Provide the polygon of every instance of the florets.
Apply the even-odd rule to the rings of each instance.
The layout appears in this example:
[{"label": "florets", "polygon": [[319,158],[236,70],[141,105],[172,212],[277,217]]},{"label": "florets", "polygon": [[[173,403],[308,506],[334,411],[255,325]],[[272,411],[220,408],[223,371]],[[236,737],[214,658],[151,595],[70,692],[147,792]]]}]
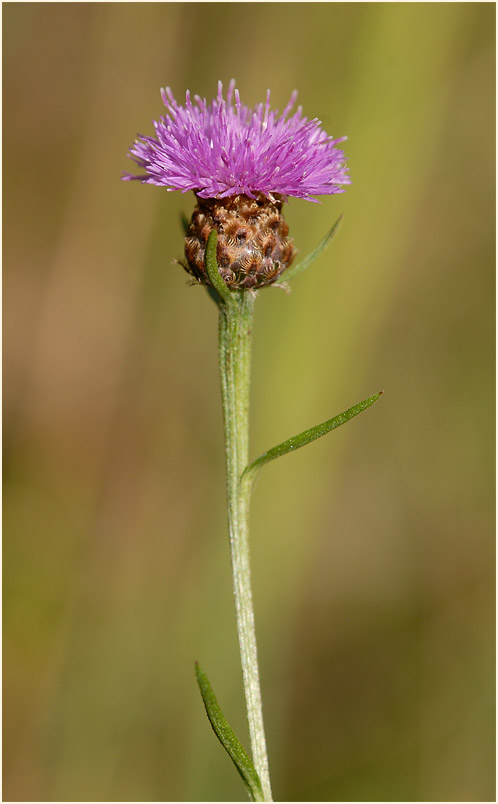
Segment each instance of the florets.
[{"label": "florets", "polygon": [[168,114],[154,122],[155,136],[140,136],[130,150],[130,156],[145,172],[141,175],[127,174],[122,178],[165,187],[169,190],[195,191],[199,198],[224,198],[241,194],[253,199],[262,194],[271,199],[274,195],[299,197],[315,202],[312,196],[344,192],[341,186],[350,184],[343,151],[336,146],[347,138],[332,139],[322,128],[320,120],[304,118],[300,107],[291,115],[297,96],[295,91],[282,114],[270,109],[270,91],[264,104],[258,104],[252,109],[241,103],[235,82],[231,80],[225,101],[220,81],[217,96],[210,104],[196,95],[193,103],[188,91],[184,107],[178,104],[169,88],[160,92]]}]

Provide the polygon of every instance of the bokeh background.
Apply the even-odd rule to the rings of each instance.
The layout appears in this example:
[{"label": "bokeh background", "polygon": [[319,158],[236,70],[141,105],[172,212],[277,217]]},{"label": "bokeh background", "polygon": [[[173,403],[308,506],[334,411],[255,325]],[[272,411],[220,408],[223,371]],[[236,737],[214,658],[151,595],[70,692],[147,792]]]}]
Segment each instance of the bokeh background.
[{"label": "bokeh background", "polygon": [[252,411],[252,455],[384,388],[378,405],[325,439],[266,468],[255,494],[252,518],[252,561],[266,723],[275,797],[284,800],[494,800],[494,55],[495,6],[476,3],[4,4],[4,800],[244,800],[241,782],[209,728],[194,679],[193,660],[201,661],[234,728],[248,745],[237,648],[225,520],[222,430],[216,356],[216,309],[201,287],[193,287],[174,260],[183,253],[179,216],[192,210],[193,196],[119,181],[129,145],[161,113],[160,86],[212,97],[218,81],[236,77],[245,103],[256,104],[271,87],[273,104],[282,109],[295,87],[308,116],[318,116],[334,136],[346,135],[353,184],[344,195],[327,198],[319,205],[291,199],[285,213],[301,255],[310,251],[341,212],[345,223],[329,251],[297,280],[290,296],[275,288],[262,291],[256,309]]}]

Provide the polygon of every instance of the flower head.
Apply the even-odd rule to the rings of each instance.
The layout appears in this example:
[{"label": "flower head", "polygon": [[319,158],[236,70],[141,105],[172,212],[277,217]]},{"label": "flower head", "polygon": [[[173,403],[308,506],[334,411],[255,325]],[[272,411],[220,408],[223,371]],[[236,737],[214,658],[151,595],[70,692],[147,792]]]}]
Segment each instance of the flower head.
[{"label": "flower head", "polygon": [[274,195],[299,197],[314,201],[313,195],[343,193],[342,185],[350,184],[344,153],[336,146],[346,138],[334,139],[327,135],[318,119],[303,118],[301,106],[291,115],[297,94],[293,93],[282,114],[270,109],[270,94],[268,90],[266,104],[260,103],[252,109],[241,103],[235,82],[231,80],[225,101],[219,81],[217,97],[209,104],[196,95],[193,103],[188,91],[184,107],[178,104],[169,88],[160,92],[168,114],[154,122],[155,136],[140,136],[130,150],[130,157],[145,171],[144,175],[127,174],[122,178],[165,187],[169,190],[195,191],[199,198],[223,198],[240,194],[253,198],[263,195],[271,199]]}]

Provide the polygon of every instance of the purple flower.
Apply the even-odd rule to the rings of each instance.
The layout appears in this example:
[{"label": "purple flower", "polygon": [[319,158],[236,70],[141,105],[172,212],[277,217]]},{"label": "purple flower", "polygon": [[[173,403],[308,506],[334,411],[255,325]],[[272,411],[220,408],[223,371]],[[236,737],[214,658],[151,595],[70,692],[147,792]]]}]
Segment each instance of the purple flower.
[{"label": "purple flower", "polygon": [[253,110],[242,104],[232,79],[225,101],[219,81],[217,97],[209,104],[197,96],[193,104],[187,90],[185,106],[179,106],[169,88],[160,92],[168,114],[154,123],[155,137],[140,136],[130,150],[130,157],[145,171],[145,175],[125,174],[122,178],[165,187],[169,190],[195,191],[200,198],[222,198],[239,194],[254,198],[260,193],[272,199],[274,194],[299,197],[316,202],[312,195],[343,193],[342,185],[350,184],[343,151],[336,146],[346,138],[334,139],[327,135],[318,119],[309,120],[302,116],[301,106],[291,115],[297,95],[294,91],[282,115],[270,109],[270,91],[265,104],[257,104]]}]

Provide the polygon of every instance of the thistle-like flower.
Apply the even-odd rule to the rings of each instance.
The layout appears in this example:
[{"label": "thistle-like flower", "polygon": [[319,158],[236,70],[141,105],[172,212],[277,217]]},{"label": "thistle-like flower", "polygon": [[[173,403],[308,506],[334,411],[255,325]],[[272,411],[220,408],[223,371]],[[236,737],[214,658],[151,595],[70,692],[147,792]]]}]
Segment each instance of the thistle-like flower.
[{"label": "thistle-like flower", "polygon": [[[193,103],[187,91],[185,106],[178,105],[170,89],[161,91],[167,114],[154,123],[155,137],[139,136],[129,154],[142,170],[141,176],[127,174],[122,177],[185,192],[193,189],[197,202],[185,236],[185,269],[199,282],[213,287],[219,314],[219,360],[224,424],[229,538],[238,635],[252,755],[251,759],[225,719],[203,670],[196,664],[197,681],[212,728],[238,770],[251,801],[272,801],[260,686],[249,565],[249,512],[251,492],[256,477],[264,464],[297,449],[332,431],[372,405],[381,395],[376,393],[344,412],[294,436],[261,454],[255,461],[249,461],[249,434],[250,364],[255,292],[247,292],[273,283],[292,262],[295,248],[281,210],[289,195],[316,202],[315,195],[340,193],[350,181],[343,151],[336,146],[346,138],[332,139],[321,127],[320,120],[304,118],[300,107],[292,114],[296,98],[295,91],[282,114],[270,109],[270,96],[252,110],[241,103],[233,80],[224,99],[221,82],[216,97],[210,104],[196,96]],[[320,244],[294,271],[302,270],[322,251],[338,228],[338,220]]]},{"label": "thistle-like flower", "polygon": [[256,288],[273,283],[291,263],[294,256],[293,242],[288,237],[288,227],[281,214],[282,204],[289,195],[316,202],[313,196],[343,192],[343,186],[350,183],[343,151],[336,146],[346,138],[332,139],[321,127],[320,120],[303,118],[301,106],[291,115],[297,93],[293,93],[282,114],[270,109],[270,94],[268,90],[266,102],[252,109],[242,103],[232,80],[225,101],[220,81],[217,96],[210,105],[196,95],[193,104],[188,91],[184,107],[178,104],[169,88],[160,92],[168,114],[154,122],[155,137],[140,136],[130,150],[130,156],[145,172],[141,175],[125,174],[122,178],[165,187],[169,190],[194,191],[198,200],[187,233],[185,244],[186,270],[200,282],[210,284],[204,262],[205,247],[211,230],[216,227],[218,235],[217,257],[220,273],[227,285],[234,288]]}]

